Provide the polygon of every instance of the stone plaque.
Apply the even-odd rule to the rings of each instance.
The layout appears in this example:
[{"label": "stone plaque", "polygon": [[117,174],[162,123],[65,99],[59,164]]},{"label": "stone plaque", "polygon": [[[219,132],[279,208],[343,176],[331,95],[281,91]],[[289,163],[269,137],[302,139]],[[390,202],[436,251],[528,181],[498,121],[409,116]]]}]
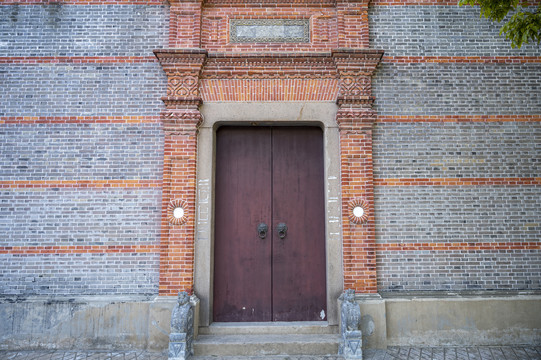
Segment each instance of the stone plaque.
[{"label": "stone plaque", "polygon": [[292,43],[306,43],[310,42],[310,26],[309,19],[232,19],[230,22],[230,43],[267,43],[271,42]]}]

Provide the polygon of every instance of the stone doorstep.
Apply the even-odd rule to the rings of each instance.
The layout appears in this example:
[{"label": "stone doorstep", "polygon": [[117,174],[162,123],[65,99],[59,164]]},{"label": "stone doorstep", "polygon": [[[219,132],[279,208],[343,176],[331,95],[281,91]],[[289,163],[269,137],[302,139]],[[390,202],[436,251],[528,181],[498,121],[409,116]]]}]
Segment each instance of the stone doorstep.
[{"label": "stone doorstep", "polygon": [[[189,359],[192,360],[251,360],[344,360],[345,358],[339,355],[281,355],[259,356],[214,356],[210,355],[208,356],[194,356]],[[377,360],[384,360],[382,358]]]},{"label": "stone doorstep", "polygon": [[336,355],[338,352],[339,338],[337,326],[329,326],[327,322],[256,322],[252,323],[214,323],[207,327],[200,327],[198,339],[194,343],[194,351],[196,356],[257,356],[280,355]]},{"label": "stone doorstep", "polygon": [[339,339],[339,334],[289,334],[265,334],[249,335],[245,334],[235,335],[200,335],[194,343],[194,355],[199,356],[213,355],[218,356],[253,356],[276,355],[334,355],[338,353]]}]

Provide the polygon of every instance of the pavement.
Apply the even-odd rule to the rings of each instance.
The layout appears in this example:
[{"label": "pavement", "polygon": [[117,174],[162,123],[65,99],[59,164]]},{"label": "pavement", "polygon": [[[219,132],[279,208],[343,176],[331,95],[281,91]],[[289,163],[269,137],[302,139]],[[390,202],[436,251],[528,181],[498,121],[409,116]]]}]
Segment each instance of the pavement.
[{"label": "pavement", "polygon": [[[479,347],[390,347],[386,350],[364,350],[364,360],[428,360],[432,359],[439,360],[541,360],[541,345],[539,346],[501,346]],[[36,350],[34,351],[0,351],[0,360],[166,360],[168,356],[164,353],[142,351],[100,351],[56,350]],[[256,356],[242,357],[194,356],[192,360],[254,360],[258,359],[273,360],[333,360],[344,359],[339,356],[322,356],[299,355],[295,356]]]}]

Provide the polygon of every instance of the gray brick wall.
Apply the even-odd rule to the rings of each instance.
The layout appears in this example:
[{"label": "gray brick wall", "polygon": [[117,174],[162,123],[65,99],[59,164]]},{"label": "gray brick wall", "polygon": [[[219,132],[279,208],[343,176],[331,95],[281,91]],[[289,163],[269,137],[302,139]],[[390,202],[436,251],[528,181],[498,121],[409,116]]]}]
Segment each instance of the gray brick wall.
[{"label": "gray brick wall", "polygon": [[4,5],[0,11],[0,56],[152,56],[152,49],[167,47],[168,21],[168,6],[126,5],[65,5],[58,2],[53,4],[36,6],[20,5]]},{"label": "gray brick wall", "polygon": [[5,295],[97,295],[126,294],[149,295],[158,293],[159,254],[71,254],[31,256],[4,254],[0,254],[0,292]]},{"label": "gray brick wall", "polygon": [[160,180],[162,176],[163,148],[163,138],[160,124],[68,124],[4,125],[0,127],[0,169],[0,180],[94,180],[129,179]]},{"label": "gray brick wall", "polygon": [[455,242],[513,242],[538,241],[541,230],[541,188],[537,186],[410,186],[381,186],[375,188],[376,216],[376,230],[377,242],[382,243]]},{"label": "gray brick wall", "polygon": [[541,64],[472,64],[450,63],[423,63],[405,64],[381,63],[373,79],[373,94],[376,98],[375,107],[380,115],[429,115],[508,114],[541,114]]},{"label": "gray brick wall", "polygon": [[374,178],[440,178],[451,177],[455,178],[490,177],[537,177],[541,172],[541,122],[467,122],[463,123],[448,122],[444,123],[380,123],[375,126],[373,133]]},{"label": "gray brick wall", "polygon": [[539,56],[541,52],[540,48],[534,44],[526,45],[519,49],[512,49],[504,37],[498,35],[500,25],[480,17],[478,8],[451,6],[373,6],[369,8],[370,36],[371,47],[377,49],[384,49],[386,56]]},{"label": "gray brick wall", "polygon": [[[121,245],[158,245],[160,241],[161,193],[160,187],[120,188],[43,188],[4,189],[0,190],[0,246]],[[0,180],[20,181],[35,180],[161,180],[162,170],[163,134],[159,123],[107,124],[0,124]],[[158,62],[126,63],[118,62],[82,63],[0,64],[0,116],[158,116],[163,107],[161,97],[165,95],[166,77]],[[152,49],[167,47],[169,6],[111,5],[67,5],[56,3],[28,5],[0,5],[0,56],[31,57],[73,56],[78,57],[153,57]],[[111,254],[0,254],[0,293],[25,295],[102,294],[158,294],[159,253],[115,253]]]},{"label": "gray brick wall", "polygon": [[57,188],[37,189],[28,189],[4,190],[0,192],[0,230],[3,235],[0,239],[0,246],[49,246],[92,245],[155,245],[159,244],[161,206],[161,188],[141,189],[112,189]]},{"label": "gray brick wall", "polygon": [[[538,242],[541,231],[541,191],[539,186],[375,186],[376,241],[381,244],[393,243],[500,242]],[[521,122],[401,123],[378,123],[373,130],[374,178],[452,178],[539,177],[541,152],[541,126],[538,122]],[[385,60],[377,69],[373,82],[376,109],[380,115],[416,116],[467,115],[541,115],[541,66],[537,63],[516,64],[494,63],[395,63]],[[498,34],[500,26],[479,18],[478,9],[454,6],[372,6],[369,11],[371,47],[385,50],[385,57],[420,57],[541,56],[541,49],[536,45],[527,45],[515,50]],[[432,251],[381,251],[377,253],[378,288],[384,291],[541,290],[541,256],[539,250],[491,250]]]},{"label": "gray brick wall", "polygon": [[0,84],[0,116],[63,116],[69,115],[86,116],[137,115],[157,116],[163,107],[160,97],[165,96],[166,77],[158,62],[152,63],[118,64],[51,64],[29,65],[0,65],[0,76],[3,80]]},{"label": "gray brick wall", "polygon": [[541,290],[541,253],[537,250],[502,250],[500,251],[393,251],[377,252],[377,263],[378,285],[380,291],[394,292],[407,291],[464,291],[497,290],[503,291],[514,290]]}]

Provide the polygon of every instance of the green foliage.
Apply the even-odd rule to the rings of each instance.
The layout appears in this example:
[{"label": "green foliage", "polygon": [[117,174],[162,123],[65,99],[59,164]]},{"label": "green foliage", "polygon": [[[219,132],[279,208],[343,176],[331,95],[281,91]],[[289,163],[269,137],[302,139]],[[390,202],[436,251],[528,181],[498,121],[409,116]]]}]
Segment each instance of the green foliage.
[{"label": "green foliage", "polygon": [[535,42],[539,45],[541,42],[541,1],[534,12],[530,11],[523,7],[528,4],[523,0],[459,0],[459,6],[467,5],[480,7],[480,16],[499,22],[502,22],[510,12],[514,14],[505,22],[500,31],[500,35],[505,35],[506,39],[510,40],[513,48],[517,47],[519,48],[524,44]]}]

